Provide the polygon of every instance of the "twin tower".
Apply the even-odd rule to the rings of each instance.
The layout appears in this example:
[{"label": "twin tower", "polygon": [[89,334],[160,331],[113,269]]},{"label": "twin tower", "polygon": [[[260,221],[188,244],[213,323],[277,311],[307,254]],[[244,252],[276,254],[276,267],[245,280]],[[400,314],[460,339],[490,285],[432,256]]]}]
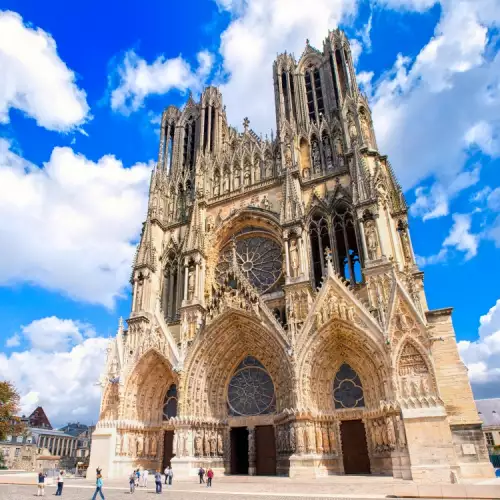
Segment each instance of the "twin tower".
[{"label": "twin tower", "polygon": [[383,474],[420,481],[444,482],[493,474],[465,368],[458,355],[450,309],[429,310],[425,294],[422,273],[416,265],[404,197],[387,159],[377,148],[368,102],[357,86],[349,42],[338,29],[329,33],[320,52],[308,44],[297,62],[291,54],[280,54],[273,65],[277,134],[269,139],[253,133],[246,118],[241,132],[228,124],[220,92],[210,86],[196,103],[191,96],[182,110],[170,105],[162,115],[159,160],[152,173],[148,210],[132,271],[132,311],[110,343],[102,380],[103,392],[99,422],[93,436],[90,471],[100,465],[107,475],[124,477],[138,467],[157,469],[172,463],[176,476],[194,474],[200,466],[231,474],[317,475],[359,473]]}]

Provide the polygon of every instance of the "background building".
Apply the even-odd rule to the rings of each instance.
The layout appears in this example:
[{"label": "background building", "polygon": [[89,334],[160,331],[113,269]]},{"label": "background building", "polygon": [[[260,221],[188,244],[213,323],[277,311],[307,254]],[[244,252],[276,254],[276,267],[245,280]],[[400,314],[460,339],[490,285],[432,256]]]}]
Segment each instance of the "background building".
[{"label": "background building", "polygon": [[59,467],[61,457],[52,455],[48,449],[39,446],[36,437],[32,434],[29,428],[23,436],[6,436],[5,440],[0,442],[0,447],[4,460],[4,465],[9,469],[32,471],[37,471],[56,468]]},{"label": "background building", "polygon": [[496,446],[498,449],[498,453],[500,456],[500,398],[492,398],[490,399],[486,399],[476,400],[476,405],[481,419],[483,423],[483,429],[487,445],[492,454]]},{"label": "background building", "polygon": [[205,88],[198,103],[190,96],[184,108],[168,107],[162,117],[158,164],[152,173],[148,210],[131,276],[133,291],[131,315],[109,346],[104,375],[100,418],[93,436],[90,470],[101,465],[106,475],[125,477],[133,467],[159,468],[172,461],[177,474],[194,474],[200,465],[229,473],[303,475],[371,473],[438,483],[493,474],[467,374],[458,353],[450,308],[430,310],[426,301],[422,273],[416,265],[408,224],[407,206],[388,159],[378,149],[368,102],[358,89],[349,43],[342,31],[329,32],[320,51],[307,44],[299,60],[286,53],[278,56],[273,66],[277,135],[266,139],[252,131],[246,118],[241,133],[228,125],[221,93],[214,87]]}]

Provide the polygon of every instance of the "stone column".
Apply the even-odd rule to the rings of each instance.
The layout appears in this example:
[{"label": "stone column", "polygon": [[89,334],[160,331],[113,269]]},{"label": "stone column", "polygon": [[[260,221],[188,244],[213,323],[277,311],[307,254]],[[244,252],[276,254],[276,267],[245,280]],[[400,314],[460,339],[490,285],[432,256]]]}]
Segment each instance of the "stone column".
[{"label": "stone column", "polygon": [[195,276],[195,280],[194,297],[192,297],[197,299],[199,296],[199,261],[196,261]]},{"label": "stone column", "polygon": [[188,296],[188,281],[189,269],[188,264],[189,263],[185,262],[184,269],[184,292],[183,296],[184,300],[187,300]]},{"label": "stone column", "polygon": [[289,254],[289,241],[288,236],[285,240],[285,247],[286,269],[287,277],[290,277],[291,275],[290,269]]},{"label": "stone column", "polygon": [[255,427],[248,427],[248,461],[249,465],[248,472],[249,475],[256,475],[256,458],[255,435]]},{"label": "stone column", "polygon": [[365,231],[363,219],[359,221],[361,231],[360,232],[362,248],[363,251],[364,261],[365,262],[369,259],[366,244]]}]

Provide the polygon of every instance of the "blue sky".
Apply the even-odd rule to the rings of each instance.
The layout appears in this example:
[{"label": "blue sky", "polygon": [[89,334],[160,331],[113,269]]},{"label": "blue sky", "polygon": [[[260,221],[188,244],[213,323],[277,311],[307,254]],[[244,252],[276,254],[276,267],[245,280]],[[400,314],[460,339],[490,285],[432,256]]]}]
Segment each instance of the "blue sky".
[{"label": "blue sky", "polygon": [[158,119],[164,107],[185,102],[189,89],[196,95],[209,82],[221,87],[230,122],[239,127],[247,115],[255,132],[268,134],[275,126],[271,64],[277,53],[287,50],[299,57],[307,38],[319,48],[329,28],[343,27],[351,39],[358,77],[371,102],[379,148],[388,155],[405,191],[410,207],[413,244],[423,270],[430,308],[455,307],[453,322],[477,397],[500,397],[500,307],[498,251],[500,244],[500,69],[499,6],[496,0],[455,0],[416,0],[208,0],[191,2],[189,10],[173,2],[39,2],[3,0],[0,4],[0,283],[0,376],[12,379],[20,389],[24,412],[41,403],[57,425],[75,419],[90,422],[97,418],[99,388],[93,384],[99,377],[108,337],[116,331],[118,316],[128,317],[130,264],[145,211],[149,174],[158,150]]}]

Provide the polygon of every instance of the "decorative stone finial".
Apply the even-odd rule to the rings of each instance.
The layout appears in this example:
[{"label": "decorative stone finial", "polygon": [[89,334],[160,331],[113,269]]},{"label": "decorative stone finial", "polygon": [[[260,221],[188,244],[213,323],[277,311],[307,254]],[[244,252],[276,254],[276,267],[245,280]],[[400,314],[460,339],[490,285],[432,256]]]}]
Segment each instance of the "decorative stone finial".
[{"label": "decorative stone finial", "polygon": [[248,117],[245,117],[243,121],[244,130],[247,131],[250,121],[249,121]]},{"label": "decorative stone finial", "polygon": [[332,253],[330,248],[328,247],[326,247],[324,252],[327,263],[332,263]]}]

